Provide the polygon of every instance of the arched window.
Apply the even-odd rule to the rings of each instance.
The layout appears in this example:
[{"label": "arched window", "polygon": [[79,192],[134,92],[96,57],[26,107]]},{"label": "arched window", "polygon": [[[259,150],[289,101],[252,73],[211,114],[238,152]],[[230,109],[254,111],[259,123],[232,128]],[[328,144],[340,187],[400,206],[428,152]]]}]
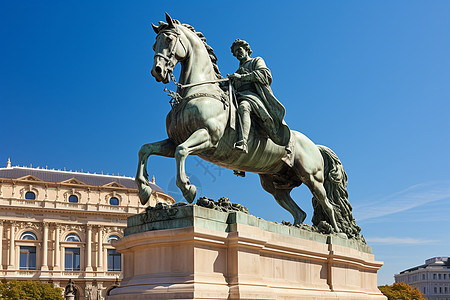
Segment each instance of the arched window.
[{"label": "arched window", "polygon": [[108,244],[109,243],[113,240],[118,240],[119,238],[119,236],[115,235],[110,235],[107,240]]},{"label": "arched window", "polygon": [[[21,270],[36,270],[36,247],[34,246],[20,246],[20,255],[19,259],[20,267]],[[27,231],[23,233],[22,234],[20,238],[22,240],[27,240],[36,241],[37,239],[36,235],[32,232],[31,231]]]},{"label": "arched window", "polygon": [[23,240],[37,240],[37,239],[36,235],[32,232],[30,231],[26,231],[28,232],[24,232],[21,236],[20,239]]},{"label": "arched window", "polygon": [[36,198],[36,196],[34,192],[30,191],[28,191],[27,193],[26,191],[25,198],[26,199],[31,200],[35,200]]},{"label": "arched window", "polygon": [[119,201],[118,198],[114,197],[111,197],[109,202],[111,206],[112,205],[119,205]]},{"label": "arched window", "polygon": [[75,195],[70,195],[68,201],[71,203],[78,203],[78,197]]},{"label": "arched window", "polygon": [[71,233],[67,235],[65,239],[66,242],[81,242],[81,240],[78,235],[74,233]]}]

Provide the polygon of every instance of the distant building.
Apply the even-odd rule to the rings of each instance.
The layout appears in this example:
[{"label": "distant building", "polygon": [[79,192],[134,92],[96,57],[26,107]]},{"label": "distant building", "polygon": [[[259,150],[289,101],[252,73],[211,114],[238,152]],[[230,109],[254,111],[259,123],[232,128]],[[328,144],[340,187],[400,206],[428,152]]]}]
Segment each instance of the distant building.
[{"label": "distant building", "polygon": [[398,274],[394,274],[395,282],[403,282],[419,289],[428,300],[450,300],[450,261],[449,257],[435,257],[426,260],[424,265],[417,266],[403,271]]},{"label": "distant building", "polygon": [[[134,179],[129,177],[23,167],[12,167],[8,159],[7,168],[0,168],[0,279],[13,280],[38,280],[51,283],[64,288],[70,278],[74,280],[77,292],[77,299],[104,299],[107,291],[122,274],[122,256],[111,246],[111,241],[122,237],[127,217],[144,211],[145,207],[140,204]],[[157,202],[174,203],[174,199],[157,186],[153,180],[149,183],[154,191],[148,204],[154,206]]]}]

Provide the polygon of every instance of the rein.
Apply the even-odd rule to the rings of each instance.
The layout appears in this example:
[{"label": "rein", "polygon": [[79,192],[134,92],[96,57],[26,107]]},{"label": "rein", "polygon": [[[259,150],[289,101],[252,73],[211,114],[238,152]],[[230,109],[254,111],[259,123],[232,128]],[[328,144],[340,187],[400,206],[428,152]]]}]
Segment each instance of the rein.
[{"label": "rein", "polygon": [[[187,102],[193,99],[201,97],[208,97],[216,99],[220,101],[224,104],[224,110],[228,104],[228,100],[224,93],[220,95],[209,93],[195,93],[186,97],[181,97],[181,95],[176,92],[171,91],[166,88],[163,90],[172,98],[169,102],[172,106],[172,108],[182,102]],[[170,78],[173,82],[180,90],[189,87],[201,85],[205,84],[222,82],[229,81],[231,87],[231,81],[227,78],[223,78],[219,79],[200,82],[183,85],[177,82],[175,76],[172,72],[169,72]]]},{"label": "rein", "polygon": [[212,83],[224,82],[229,81],[229,78],[224,78],[213,80],[206,81],[194,83],[183,85],[177,82],[175,76],[171,71],[170,74],[170,78],[173,82],[178,88],[183,89],[189,87],[195,86]]},{"label": "rein", "polygon": [[223,91],[220,95],[208,93],[195,93],[189,96],[183,98],[176,92],[171,91],[166,88],[164,90],[171,99],[169,102],[174,110],[181,102],[187,102],[193,99],[201,97],[208,97],[216,99],[222,102],[225,110],[227,106],[230,106],[229,115],[230,119],[229,120],[230,126],[234,131],[239,123],[241,129],[243,126],[241,118],[239,114],[237,114],[238,123],[236,124],[236,109],[238,106],[237,100],[234,94],[234,89],[229,78],[225,78],[183,85],[177,82],[175,76],[172,72],[169,72],[170,78],[179,89],[182,89],[188,87],[211,83],[215,83],[228,81],[228,97]]}]

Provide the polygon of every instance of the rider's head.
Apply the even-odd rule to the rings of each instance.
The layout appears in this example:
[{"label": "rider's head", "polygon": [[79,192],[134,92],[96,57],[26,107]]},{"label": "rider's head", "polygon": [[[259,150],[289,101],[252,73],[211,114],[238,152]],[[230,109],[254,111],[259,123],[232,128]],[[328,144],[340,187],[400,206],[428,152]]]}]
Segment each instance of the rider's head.
[{"label": "rider's head", "polygon": [[231,46],[231,51],[233,54],[233,56],[236,56],[235,51],[236,48],[241,47],[250,55],[252,54],[252,51],[249,44],[244,40],[236,39]]}]

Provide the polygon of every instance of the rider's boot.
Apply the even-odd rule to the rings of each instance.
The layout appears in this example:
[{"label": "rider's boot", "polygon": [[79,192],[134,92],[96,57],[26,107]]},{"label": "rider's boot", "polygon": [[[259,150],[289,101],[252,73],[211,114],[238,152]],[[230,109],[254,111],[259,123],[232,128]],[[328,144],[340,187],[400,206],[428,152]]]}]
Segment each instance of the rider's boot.
[{"label": "rider's boot", "polygon": [[239,106],[239,114],[241,118],[242,122],[241,124],[240,137],[239,141],[234,144],[234,148],[242,151],[246,153],[248,153],[248,149],[247,142],[250,130],[251,125],[250,110],[250,104],[246,103],[241,103]]},{"label": "rider's boot", "polygon": [[248,153],[248,148],[246,140],[242,139],[243,140],[240,140],[234,144],[234,148],[241,151],[245,153]]}]

